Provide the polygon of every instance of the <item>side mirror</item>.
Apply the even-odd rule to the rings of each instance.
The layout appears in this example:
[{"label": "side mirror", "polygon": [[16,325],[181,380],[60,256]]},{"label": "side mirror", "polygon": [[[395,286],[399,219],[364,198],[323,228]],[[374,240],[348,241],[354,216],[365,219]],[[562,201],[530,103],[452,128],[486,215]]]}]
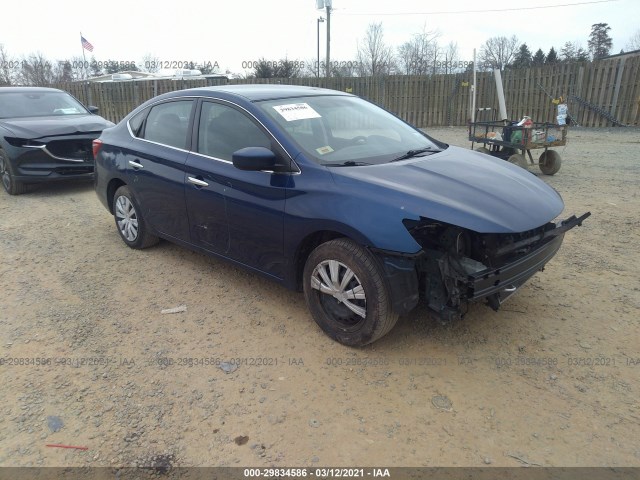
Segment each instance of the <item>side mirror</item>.
[{"label": "side mirror", "polygon": [[235,167],[241,170],[250,171],[273,170],[276,164],[276,155],[270,150],[264,147],[247,147],[236,151],[232,155],[232,162]]},{"label": "side mirror", "polygon": [[96,114],[99,110],[99,108],[95,106],[88,106],[87,109],[91,112],[89,113]]}]

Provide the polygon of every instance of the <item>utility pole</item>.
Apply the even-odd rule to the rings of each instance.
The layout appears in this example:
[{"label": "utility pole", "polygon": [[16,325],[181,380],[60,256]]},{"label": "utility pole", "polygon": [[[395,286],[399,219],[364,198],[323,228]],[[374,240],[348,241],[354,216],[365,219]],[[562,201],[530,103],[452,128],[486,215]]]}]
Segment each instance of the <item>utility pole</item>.
[{"label": "utility pole", "polygon": [[316,73],[318,80],[320,77],[320,41],[319,24],[324,22],[324,19],[321,15],[317,20],[317,56]]},{"label": "utility pole", "polygon": [[326,9],[326,21],[327,25],[326,34],[326,70],[325,75],[327,80],[330,76],[330,23],[332,4],[332,0],[316,0],[316,6],[318,10]]},{"label": "utility pole", "polygon": [[330,32],[331,4],[331,0],[325,0],[327,28],[326,35],[326,78],[328,79],[330,76]]}]

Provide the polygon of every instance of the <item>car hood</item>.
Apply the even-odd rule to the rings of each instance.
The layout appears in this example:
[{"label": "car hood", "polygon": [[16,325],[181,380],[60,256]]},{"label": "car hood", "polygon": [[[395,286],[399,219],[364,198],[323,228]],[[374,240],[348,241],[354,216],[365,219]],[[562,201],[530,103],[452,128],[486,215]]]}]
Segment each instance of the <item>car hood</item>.
[{"label": "car hood", "polygon": [[48,116],[7,119],[0,119],[0,125],[12,132],[13,135],[19,138],[30,139],[35,139],[47,137],[100,132],[105,128],[113,126],[114,124],[97,115],[89,114],[84,115]]},{"label": "car hood", "polygon": [[348,189],[365,201],[392,205],[401,210],[404,218],[415,219],[423,217],[455,225],[482,233],[522,232],[536,228],[554,219],[562,212],[564,205],[560,195],[551,187],[531,173],[522,168],[484,154],[456,147],[449,147],[442,152],[404,161],[371,166],[329,168],[339,189]]}]

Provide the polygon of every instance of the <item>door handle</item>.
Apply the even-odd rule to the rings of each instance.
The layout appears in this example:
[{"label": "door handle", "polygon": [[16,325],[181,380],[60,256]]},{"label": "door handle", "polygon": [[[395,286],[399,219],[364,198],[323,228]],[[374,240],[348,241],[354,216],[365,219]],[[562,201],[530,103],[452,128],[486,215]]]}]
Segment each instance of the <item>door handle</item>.
[{"label": "door handle", "polygon": [[140,169],[145,167],[141,164],[135,161],[130,160],[129,163],[129,165],[133,167],[135,169]]},{"label": "door handle", "polygon": [[187,178],[189,182],[199,187],[207,187],[209,184],[206,182],[200,179],[188,176]]}]

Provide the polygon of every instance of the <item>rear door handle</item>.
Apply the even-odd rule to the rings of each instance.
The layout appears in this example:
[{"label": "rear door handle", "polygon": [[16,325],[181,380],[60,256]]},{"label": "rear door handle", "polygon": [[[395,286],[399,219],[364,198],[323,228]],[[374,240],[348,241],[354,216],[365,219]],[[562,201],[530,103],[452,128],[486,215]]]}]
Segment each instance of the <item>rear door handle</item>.
[{"label": "rear door handle", "polygon": [[189,182],[199,187],[207,187],[209,184],[206,182],[200,179],[188,176],[187,178]]},{"label": "rear door handle", "polygon": [[141,164],[135,161],[130,160],[129,163],[129,165],[133,167],[135,169],[141,169],[145,167]]}]

